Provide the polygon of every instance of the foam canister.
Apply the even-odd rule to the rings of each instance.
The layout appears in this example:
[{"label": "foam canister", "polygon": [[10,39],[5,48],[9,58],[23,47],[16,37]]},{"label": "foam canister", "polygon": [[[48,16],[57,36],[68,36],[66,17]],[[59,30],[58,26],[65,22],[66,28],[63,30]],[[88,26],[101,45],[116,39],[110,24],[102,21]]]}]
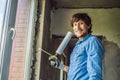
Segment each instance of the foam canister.
[{"label": "foam canister", "polygon": [[68,31],[66,35],[61,43],[57,49],[56,52],[57,55],[61,55],[66,47],[68,43],[72,37],[72,32]]}]

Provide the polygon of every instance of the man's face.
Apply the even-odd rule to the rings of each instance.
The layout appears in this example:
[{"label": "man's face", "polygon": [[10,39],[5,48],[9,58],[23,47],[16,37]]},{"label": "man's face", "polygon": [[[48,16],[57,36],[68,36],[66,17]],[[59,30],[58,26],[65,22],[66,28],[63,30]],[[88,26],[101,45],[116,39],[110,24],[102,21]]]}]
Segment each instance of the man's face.
[{"label": "man's face", "polygon": [[76,36],[76,37],[81,38],[82,38],[86,35],[88,34],[88,29],[90,28],[83,20],[79,20],[79,21],[73,23],[73,30]]}]

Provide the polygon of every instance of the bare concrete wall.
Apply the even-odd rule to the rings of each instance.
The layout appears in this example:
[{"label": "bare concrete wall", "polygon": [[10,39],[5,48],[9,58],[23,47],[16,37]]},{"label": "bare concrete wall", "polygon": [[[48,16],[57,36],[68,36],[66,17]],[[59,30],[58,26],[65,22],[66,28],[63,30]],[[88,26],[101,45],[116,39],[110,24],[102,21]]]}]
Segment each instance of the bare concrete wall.
[{"label": "bare concrete wall", "polygon": [[111,41],[104,41],[105,49],[105,53],[104,60],[103,65],[104,63],[103,67],[104,65],[104,80],[119,80],[120,78],[120,50],[119,46],[115,43]]},{"label": "bare concrete wall", "polygon": [[71,15],[77,12],[84,12],[88,13],[91,17],[92,18],[93,30],[93,34],[96,35],[101,35],[105,36],[106,39],[104,41],[105,51],[106,49],[105,53],[103,65],[104,69],[104,80],[119,80],[120,76],[119,77],[120,73],[120,30],[119,32],[120,28],[119,26],[120,24],[120,8],[112,8],[110,9],[58,9],[53,12],[51,16],[52,16],[51,21],[51,28],[52,34],[57,34],[62,35],[66,34],[68,30],[72,31],[72,29],[70,25],[70,19]]},{"label": "bare concrete wall", "polygon": [[32,80],[48,80],[49,78],[49,72],[47,72],[49,68],[47,68],[51,65],[48,64],[48,55],[43,53],[40,48],[41,48],[47,51],[49,47],[48,44],[49,46],[50,36],[50,4],[48,0],[38,0],[36,18],[37,16],[35,27],[35,39],[34,43],[35,43],[34,47],[36,51],[35,52],[33,56],[35,59],[34,58],[34,63],[33,67],[35,66],[34,74],[32,73],[35,78],[31,79]]},{"label": "bare concrete wall", "polygon": [[52,67],[51,67],[48,59],[50,55],[47,54],[41,51],[40,51],[39,47],[40,48],[41,48],[46,51],[49,52],[49,48],[53,47],[50,45],[49,46],[50,42],[50,33],[51,35],[50,29],[51,13],[51,5],[50,0],[41,0],[40,4],[39,2],[40,13],[38,17],[40,17],[40,21],[39,19],[40,22],[37,22],[41,25],[39,25],[39,29],[36,31],[38,31],[37,34],[38,32],[37,39],[37,45],[36,43],[37,47],[36,46],[37,50],[39,50],[39,51],[36,55],[37,60],[36,65],[36,75],[37,75],[35,80],[57,80],[59,79],[55,79],[60,77],[58,77],[59,75],[57,77],[52,74],[56,74],[55,73]]},{"label": "bare concrete wall", "polygon": [[70,25],[70,21],[71,15],[77,12],[84,12],[88,13],[91,17],[92,18],[93,30],[93,34],[98,35],[103,35],[110,41],[112,41],[116,43],[120,46],[120,30],[119,32],[120,28],[119,26],[120,24],[120,8],[113,8],[109,9],[59,9],[55,10],[52,14],[52,20],[51,25],[52,29],[51,29],[53,34],[64,34],[69,30],[73,31],[72,30],[72,29]]}]

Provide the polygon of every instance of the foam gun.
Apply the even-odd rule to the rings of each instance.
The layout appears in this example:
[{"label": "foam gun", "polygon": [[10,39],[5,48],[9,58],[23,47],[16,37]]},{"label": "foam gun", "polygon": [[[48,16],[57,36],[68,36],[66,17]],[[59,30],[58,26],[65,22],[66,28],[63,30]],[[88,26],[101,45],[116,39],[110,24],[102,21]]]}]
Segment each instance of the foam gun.
[{"label": "foam gun", "polygon": [[[56,51],[55,55],[54,56],[55,58],[57,55],[61,55],[69,42],[72,37],[72,32],[68,31],[66,35],[61,43]],[[50,56],[52,56],[52,55],[53,54],[49,53],[41,48],[38,49],[42,51],[45,53]]]}]

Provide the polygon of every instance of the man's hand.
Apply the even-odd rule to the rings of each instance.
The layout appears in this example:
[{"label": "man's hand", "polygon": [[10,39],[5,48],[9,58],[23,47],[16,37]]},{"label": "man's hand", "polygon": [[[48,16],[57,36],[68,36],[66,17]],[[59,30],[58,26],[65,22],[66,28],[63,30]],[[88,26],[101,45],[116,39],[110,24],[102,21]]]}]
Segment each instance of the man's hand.
[{"label": "man's hand", "polygon": [[49,57],[50,63],[50,65],[56,68],[61,69],[63,70],[64,66],[61,62],[60,64],[60,61],[57,57],[56,55],[53,55]]}]

